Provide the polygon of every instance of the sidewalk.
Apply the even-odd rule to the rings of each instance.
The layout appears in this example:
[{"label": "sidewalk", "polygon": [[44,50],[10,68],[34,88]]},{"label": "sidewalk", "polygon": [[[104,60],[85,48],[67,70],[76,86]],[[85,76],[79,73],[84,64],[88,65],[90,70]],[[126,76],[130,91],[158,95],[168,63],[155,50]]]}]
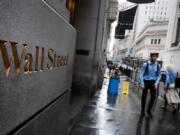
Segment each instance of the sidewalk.
[{"label": "sidewalk", "polygon": [[117,96],[108,95],[107,92],[108,85],[108,81],[109,80],[105,79],[103,87],[100,91],[97,92],[84,108],[81,114],[79,119],[72,129],[69,135],[180,135],[180,116],[178,111],[175,116],[172,113],[172,108],[168,107],[166,112],[160,109],[160,105],[162,104],[162,100],[158,100],[153,113],[153,117],[146,116],[140,119],[140,97],[137,93],[137,88],[135,88],[130,84],[129,95],[122,95],[121,93],[123,82],[126,78],[125,76],[121,76],[121,79],[119,87],[119,95]]}]

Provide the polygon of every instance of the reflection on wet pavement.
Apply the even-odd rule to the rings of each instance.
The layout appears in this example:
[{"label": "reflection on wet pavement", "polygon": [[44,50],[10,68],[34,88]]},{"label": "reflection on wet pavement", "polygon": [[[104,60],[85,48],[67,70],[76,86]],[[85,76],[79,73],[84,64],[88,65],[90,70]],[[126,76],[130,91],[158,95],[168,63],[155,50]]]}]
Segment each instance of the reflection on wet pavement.
[{"label": "reflection on wet pavement", "polygon": [[176,115],[172,115],[172,111],[170,107],[166,112],[160,109],[159,105],[163,102],[158,100],[152,118],[148,116],[142,117],[140,115],[140,98],[137,93],[137,91],[134,87],[130,86],[129,95],[121,95],[123,80],[127,79],[125,77],[121,77],[119,88],[119,95],[108,95],[107,92],[108,84],[108,80],[105,80],[102,90],[98,91],[85,107],[82,112],[79,119],[72,129],[69,135],[180,135],[180,124],[179,111]]}]

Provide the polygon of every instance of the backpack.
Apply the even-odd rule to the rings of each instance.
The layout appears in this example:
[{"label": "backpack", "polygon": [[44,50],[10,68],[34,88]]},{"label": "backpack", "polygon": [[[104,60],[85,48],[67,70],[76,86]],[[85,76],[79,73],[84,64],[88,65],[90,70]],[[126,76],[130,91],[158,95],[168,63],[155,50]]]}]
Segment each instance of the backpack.
[{"label": "backpack", "polygon": [[180,77],[179,77],[177,72],[177,76],[175,80],[175,88],[180,88]]},{"label": "backpack", "polygon": [[[149,67],[149,63],[147,61],[146,68],[144,74],[144,75],[148,73]],[[159,69],[160,71],[159,63],[157,63],[157,69],[156,74],[158,77]]]},{"label": "backpack", "polygon": [[165,83],[166,81],[166,75],[167,74],[163,73],[161,75],[161,81]]}]

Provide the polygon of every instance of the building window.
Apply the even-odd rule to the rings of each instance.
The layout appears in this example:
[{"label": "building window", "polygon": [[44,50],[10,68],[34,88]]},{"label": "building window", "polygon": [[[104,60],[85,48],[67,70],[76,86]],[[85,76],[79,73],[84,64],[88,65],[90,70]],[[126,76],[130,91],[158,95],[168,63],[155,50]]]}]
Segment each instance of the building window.
[{"label": "building window", "polygon": [[161,39],[158,39],[158,44],[162,43],[161,42]]},{"label": "building window", "polygon": [[176,41],[179,42],[180,42],[180,18],[178,18],[178,24],[177,28]]},{"label": "building window", "polygon": [[155,39],[154,42],[154,44],[157,44],[157,39]]},{"label": "building window", "polygon": [[153,44],[153,39],[151,39],[151,44]]}]

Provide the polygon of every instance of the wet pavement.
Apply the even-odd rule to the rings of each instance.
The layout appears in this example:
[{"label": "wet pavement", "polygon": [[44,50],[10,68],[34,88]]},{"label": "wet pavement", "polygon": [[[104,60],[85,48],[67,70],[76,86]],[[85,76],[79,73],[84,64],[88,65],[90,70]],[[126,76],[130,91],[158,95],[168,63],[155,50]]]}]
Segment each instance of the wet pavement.
[{"label": "wet pavement", "polygon": [[169,106],[166,111],[160,109],[160,106],[163,102],[160,100],[158,100],[154,108],[153,117],[149,117],[147,114],[145,117],[140,117],[140,96],[138,95],[137,88],[130,84],[129,94],[125,95],[121,94],[123,82],[126,78],[125,76],[121,76],[121,79],[119,87],[119,95],[111,95],[107,94],[108,83],[108,79],[105,79],[104,84],[102,89],[95,94],[95,95],[88,103],[84,108],[77,122],[70,131],[69,135],[180,135],[180,112],[177,112],[174,116],[172,113],[172,108]]}]

